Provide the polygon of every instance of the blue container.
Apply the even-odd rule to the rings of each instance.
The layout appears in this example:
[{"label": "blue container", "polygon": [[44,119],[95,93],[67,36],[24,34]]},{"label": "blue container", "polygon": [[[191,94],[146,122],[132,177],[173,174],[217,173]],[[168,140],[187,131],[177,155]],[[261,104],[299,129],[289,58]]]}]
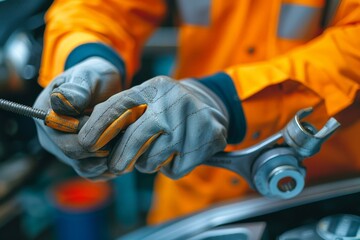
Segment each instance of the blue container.
[{"label": "blue container", "polygon": [[72,179],[54,187],[51,192],[51,198],[54,208],[54,219],[56,239],[61,240],[77,240],[81,239],[92,240],[104,240],[109,239],[109,233],[108,228],[109,222],[107,216],[107,212],[111,193],[111,189],[109,183],[95,183],[80,179]]}]

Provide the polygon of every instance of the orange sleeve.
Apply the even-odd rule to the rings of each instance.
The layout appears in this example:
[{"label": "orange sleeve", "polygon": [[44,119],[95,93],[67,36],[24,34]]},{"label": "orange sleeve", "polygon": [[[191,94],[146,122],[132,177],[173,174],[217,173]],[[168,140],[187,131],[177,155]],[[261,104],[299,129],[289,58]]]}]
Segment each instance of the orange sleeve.
[{"label": "orange sleeve", "polygon": [[229,68],[224,71],[231,77],[241,101],[247,124],[247,133],[245,138],[251,142],[251,136],[257,135],[261,130],[265,135],[269,135],[283,127],[294,115],[301,108],[312,106],[318,106],[325,115],[334,115],[353,103],[360,87],[360,2],[353,0],[345,1],[340,5],[332,26],[325,30],[323,34],[307,43],[283,55],[267,61],[252,64],[235,66]]},{"label": "orange sleeve", "polygon": [[[165,5],[163,0],[149,0],[145,1],[123,0],[107,0],[109,1],[95,0],[90,1],[82,0],[56,0],[47,13],[45,18],[46,24],[46,29],[44,39],[44,49],[42,59],[42,65],[40,71],[39,84],[45,86],[57,75],[64,71],[65,64],[69,55],[75,49],[83,44],[92,43],[104,44],[114,51],[124,63],[125,66],[127,86],[139,64],[139,57],[141,48],[147,38],[162,19],[165,11]],[[92,53],[87,52],[88,55]]]}]

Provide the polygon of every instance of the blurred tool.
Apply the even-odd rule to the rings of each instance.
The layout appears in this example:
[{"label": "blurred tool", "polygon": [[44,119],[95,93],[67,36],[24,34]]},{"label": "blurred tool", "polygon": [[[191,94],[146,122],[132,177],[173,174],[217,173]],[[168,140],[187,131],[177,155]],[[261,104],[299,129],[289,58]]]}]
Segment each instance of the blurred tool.
[{"label": "blurred tool", "polygon": [[6,110],[11,112],[29,117],[37,118],[43,120],[44,120],[45,125],[54,129],[64,132],[75,133],[79,131],[79,120],[75,118],[58,114],[51,110],[47,112],[39,109],[33,108],[20,104],[6,100],[0,98],[0,109]]},{"label": "blurred tool", "polygon": [[245,178],[251,186],[261,194],[268,197],[287,199],[295,197],[304,189],[306,170],[302,165],[302,161],[306,158],[314,155],[319,151],[321,146],[335,131],[340,125],[338,121],[333,118],[329,119],[325,125],[321,130],[317,131],[315,127],[309,123],[299,121],[310,114],[314,110],[311,108],[300,110],[284,129],[255,145],[246,149],[238,151],[218,153],[204,163],[211,166],[221,167],[237,173]]}]

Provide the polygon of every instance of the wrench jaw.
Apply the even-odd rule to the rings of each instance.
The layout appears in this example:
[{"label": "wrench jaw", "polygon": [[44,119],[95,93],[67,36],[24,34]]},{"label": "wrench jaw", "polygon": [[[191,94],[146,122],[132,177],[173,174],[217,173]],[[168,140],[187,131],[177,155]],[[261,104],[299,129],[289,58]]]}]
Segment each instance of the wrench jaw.
[{"label": "wrench jaw", "polygon": [[314,126],[307,122],[301,122],[301,120],[312,113],[313,109],[311,108],[307,108],[299,111],[291,121],[287,125],[282,131],[282,134],[286,144],[293,148],[296,152],[296,153],[305,158],[312,156],[319,152],[322,144],[340,127],[340,125],[335,118],[330,118],[324,126],[323,128],[318,131]]}]

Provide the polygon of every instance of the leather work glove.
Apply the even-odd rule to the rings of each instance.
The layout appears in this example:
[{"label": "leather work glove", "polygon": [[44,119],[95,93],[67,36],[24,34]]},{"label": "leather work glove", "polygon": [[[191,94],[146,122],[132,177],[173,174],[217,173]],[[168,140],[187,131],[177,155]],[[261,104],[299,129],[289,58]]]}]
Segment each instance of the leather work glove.
[{"label": "leather work glove", "polygon": [[87,122],[79,132],[79,140],[81,145],[90,152],[95,152],[101,148],[117,135],[116,142],[108,159],[108,167],[111,172],[118,175],[132,170],[134,165],[140,172],[151,173],[159,170],[171,178],[177,179],[188,173],[195,167],[214,154],[224,149],[226,145],[227,130],[229,122],[228,112],[219,98],[208,88],[194,80],[176,81],[164,76],[160,76],[149,80],[140,85],[114,95],[106,101],[95,106],[94,110]]},{"label": "leather work glove", "polygon": [[[92,57],[83,61],[69,69],[54,79],[41,93],[35,102],[34,107],[42,110],[47,111],[51,108],[57,113],[65,115],[78,116],[81,122],[87,119],[82,115],[86,109],[91,108],[96,104],[105,100],[112,95],[120,91],[121,85],[119,72],[117,68],[104,59],[97,57]],[[79,143],[77,134],[67,133],[61,132],[44,125],[43,121],[39,120],[35,120],[39,140],[42,146],[58,158],[73,167],[77,173],[81,176],[89,178],[95,178],[107,171],[106,157],[109,152],[104,150],[90,152],[83,148]]]}]

